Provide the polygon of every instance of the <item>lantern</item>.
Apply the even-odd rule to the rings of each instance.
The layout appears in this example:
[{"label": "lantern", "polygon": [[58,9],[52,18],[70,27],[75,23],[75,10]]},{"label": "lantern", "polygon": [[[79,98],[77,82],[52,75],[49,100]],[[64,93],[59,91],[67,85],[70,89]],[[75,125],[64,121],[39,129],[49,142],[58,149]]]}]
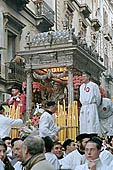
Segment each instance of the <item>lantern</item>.
[{"label": "lantern", "polygon": [[32,2],[36,4],[40,4],[43,3],[43,0],[32,0]]}]

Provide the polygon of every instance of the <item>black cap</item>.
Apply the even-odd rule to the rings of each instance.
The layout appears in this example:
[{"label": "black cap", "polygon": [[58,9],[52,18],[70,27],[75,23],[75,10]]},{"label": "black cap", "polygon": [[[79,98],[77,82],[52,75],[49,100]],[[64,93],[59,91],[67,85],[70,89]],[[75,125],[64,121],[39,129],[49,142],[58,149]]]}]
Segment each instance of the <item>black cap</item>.
[{"label": "black cap", "polygon": [[11,89],[15,89],[20,90],[20,87],[16,85],[13,85]]},{"label": "black cap", "polygon": [[79,141],[85,138],[90,138],[90,135],[86,133],[82,134],[81,134],[76,137],[76,140]]},{"label": "black cap", "polygon": [[63,145],[62,145],[65,150],[66,150],[66,146],[72,144],[70,143],[75,141],[71,139],[68,139],[64,141]]},{"label": "black cap", "polygon": [[101,147],[103,142],[102,141],[99,137],[94,137],[90,140],[97,144]]},{"label": "black cap", "polygon": [[13,138],[11,141],[11,146],[13,147],[15,142],[19,140],[21,140],[21,138]]},{"label": "black cap", "polygon": [[81,74],[85,74],[91,77],[91,73],[87,71],[85,71]]},{"label": "black cap", "polygon": [[53,106],[56,104],[55,101],[48,101],[47,104],[48,107]]},{"label": "black cap", "polygon": [[7,136],[1,139],[4,141],[9,140],[11,140],[11,137]]}]

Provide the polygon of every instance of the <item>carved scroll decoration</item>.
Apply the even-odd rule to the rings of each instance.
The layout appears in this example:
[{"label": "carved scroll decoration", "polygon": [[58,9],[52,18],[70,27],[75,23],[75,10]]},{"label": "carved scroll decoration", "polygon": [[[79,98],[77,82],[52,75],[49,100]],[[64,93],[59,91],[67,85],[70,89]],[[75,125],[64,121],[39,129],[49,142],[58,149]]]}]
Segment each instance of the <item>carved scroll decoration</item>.
[{"label": "carved scroll decoration", "polygon": [[38,75],[38,74],[34,72],[33,75],[34,78],[37,79],[42,79],[43,80],[53,78],[61,78],[65,76],[66,72],[65,70],[63,73],[59,74],[55,74],[50,71],[49,71],[44,75]]}]

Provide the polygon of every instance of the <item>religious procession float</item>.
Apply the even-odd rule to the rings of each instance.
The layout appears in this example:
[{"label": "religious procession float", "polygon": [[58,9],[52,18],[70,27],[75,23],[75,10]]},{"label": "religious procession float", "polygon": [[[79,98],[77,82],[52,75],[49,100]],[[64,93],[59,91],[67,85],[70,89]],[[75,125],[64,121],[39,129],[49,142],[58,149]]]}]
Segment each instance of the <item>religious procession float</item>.
[{"label": "religious procession float", "polygon": [[[25,50],[18,53],[25,61],[25,65],[26,81],[22,85],[22,89],[26,96],[26,112],[24,113],[25,117],[26,125],[31,128],[38,128],[40,115],[41,115],[46,107],[46,102],[49,100],[53,100],[57,103],[58,107],[58,112],[54,114],[57,124],[61,126],[67,126],[69,127],[60,132],[59,135],[60,140],[63,141],[67,138],[75,139],[76,136],[79,132],[79,112],[80,108],[79,95],[79,88],[82,83],[82,72],[87,69],[91,73],[93,81],[95,81],[98,85],[100,78],[101,74],[105,69],[101,63],[99,54],[90,46],[90,48],[87,44],[85,38],[81,37],[79,32],[76,36],[73,28],[68,30],[61,30],[39,33],[31,39],[30,34],[26,34],[26,45]],[[16,118],[22,116],[21,109],[20,105],[15,110],[14,106],[10,106],[9,117]],[[17,131],[15,135],[13,131],[13,136],[17,135]],[[101,89],[104,93],[102,87]]]}]

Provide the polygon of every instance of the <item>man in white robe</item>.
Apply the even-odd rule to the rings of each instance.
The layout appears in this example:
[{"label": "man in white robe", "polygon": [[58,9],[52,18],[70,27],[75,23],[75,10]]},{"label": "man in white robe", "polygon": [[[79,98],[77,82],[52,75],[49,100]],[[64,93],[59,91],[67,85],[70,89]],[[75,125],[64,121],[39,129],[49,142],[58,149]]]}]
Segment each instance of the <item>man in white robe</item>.
[{"label": "man in white robe", "polygon": [[17,126],[15,127],[20,127],[24,124],[23,123],[22,119],[14,119],[6,117],[5,116],[5,110],[3,106],[4,105],[0,105],[0,138],[3,138],[7,136],[11,136],[10,135],[11,128]]},{"label": "man in white robe", "polygon": [[87,160],[85,164],[84,165],[80,165],[75,168],[75,170],[90,170],[88,169],[93,170],[108,170],[108,166],[107,165],[102,163],[99,157],[101,150],[102,142],[96,137],[93,138],[89,141],[87,143],[85,149],[85,155]]},{"label": "man in white robe", "polygon": [[56,140],[58,135],[58,132],[62,129],[64,128],[62,127],[57,126],[54,118],[53,115],[52,117],[53,112],[54,114],[57,108],[56,105],[54,101],[50,101],[47,103],[48,109],[45,111],[44,111],[40,118],[39,127],[39,131],[40,137],[44,137],[49,136],[52,140]]},{"label": "man in white robe", "polygon": [[113,136],[113,103],[111,99],[107,98],[102,98],[102,101],[100,105],[99,106],[99,113],[100,125],[102,134],[103,134],[107,136]]},{"label": "man in white robe", "polygon": [[101,95],[97,84],[93,82],[90,81],[91,74],[87,72],[84,72],[82,76],[83,76],[83,80],[84,82],[80,87],[80,101],[82,105],[80,112],[80,134],[84,133],[88,133],[90,134],[92,133],[97,134],[101,132],[100,130],[100,126],[98,112],[98,107],[101,101]]},{"label": "man in white robe", "polygon": [[44,138],[43,139],[45,143],[45,156],[46,160],[47,160],[51,163],[55,170],[58,170],[60,167],[59,161],[55,154],[52,152],[53,146],[54,148],[54,143],[50,137],[48,136]]},{"label": "man in white robe", "polygon": [[76,138],[78,145],[78,149],[77,149],[70,153],[65,157],[61,160],[61,169],[70,169],[74,170],[77,165],[79,165],[84,164],[86,160],[85,155],[85,146],[88,140],[90,140],[89,135],[87,134],[80,134],[80,135],[76,137]]}]

